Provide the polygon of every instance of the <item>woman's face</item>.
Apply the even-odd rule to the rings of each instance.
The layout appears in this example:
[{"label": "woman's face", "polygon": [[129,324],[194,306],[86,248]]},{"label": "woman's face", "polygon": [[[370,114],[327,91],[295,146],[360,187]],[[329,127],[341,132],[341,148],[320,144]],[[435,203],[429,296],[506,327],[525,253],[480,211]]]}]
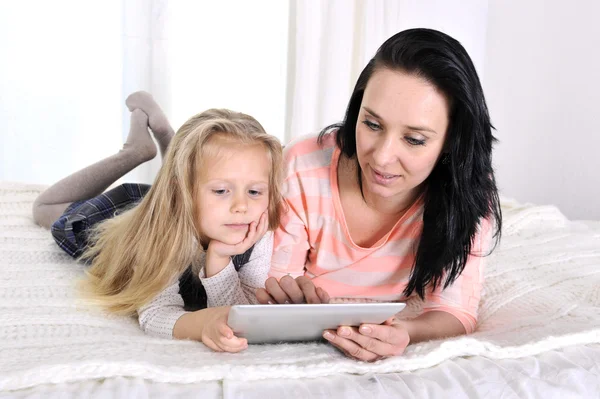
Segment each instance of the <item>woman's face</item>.
[{"label": "woman's face", "polygon": [[389,199],[402,198],[412,194],[430,174],[441,155],[449,122],[449,105],[446,97],[431,84],[422,78],[399,71],[382,68],[374,72],[365,89],[358,118],[356,130],[357,159],[362,170],[363,192],[367,195]]}]

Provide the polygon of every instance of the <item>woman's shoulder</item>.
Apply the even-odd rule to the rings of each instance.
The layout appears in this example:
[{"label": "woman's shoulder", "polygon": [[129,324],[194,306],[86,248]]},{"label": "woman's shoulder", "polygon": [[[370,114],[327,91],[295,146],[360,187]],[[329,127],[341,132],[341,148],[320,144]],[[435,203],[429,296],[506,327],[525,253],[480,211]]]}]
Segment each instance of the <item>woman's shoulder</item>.
[{"label": "woman's shoulder", "polygon": [[298,172],[302,170],[320,168],[331,164],[332,155],[336,146],[334,133],[328,133],[323,136],[321,141],[318,135],[311,135],[301,136],[294,139],[285,147],[284,152],[285,163],[287,164],[290,172],[294,171]]}]

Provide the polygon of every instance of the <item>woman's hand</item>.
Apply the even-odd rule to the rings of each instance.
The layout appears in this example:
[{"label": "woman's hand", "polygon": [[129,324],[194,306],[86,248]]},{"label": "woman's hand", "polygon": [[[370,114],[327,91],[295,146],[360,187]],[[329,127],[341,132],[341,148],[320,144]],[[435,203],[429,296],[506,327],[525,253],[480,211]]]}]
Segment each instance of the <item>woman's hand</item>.
[{"label": "woman's hand", "polygon": [[252,222],[249,227],[245,238],[239,243],[231,245],[213,239],[209,243],[206,256],[205,272],[206,278],[211,277],[217,274],[227,266],[231,260],[231,256],[242,254],[245,252],[264,236],[268,228],[268,217],[266,210],[261,216],[258,222]]},{"label": "woman's hand", "polygon": [[207,311],[204,318],[204,324],[202,329],[201,340],[204,344],[213,350],[219,352],[227,352],[236,353],[247,349],[248,345],[247,340],[243,338],[236,337],[231,329],[227,324],[227,320],[230,308],[231,307],[219,307],[204,309]]},{"label": "woman's hand", "polygon": [[326,330],[322,336],[349,357],[359,360],[371,362],[387,357],[401,355],[410,342],[410,337],[407,329],[402,322],[393,317],[380,325],[366,324],[361,325],[360,328],[344,326],[340,326],[337,330]]},{"label": "woman's hand", "polygon": [[316,304],[325,303],[329,303],[330,298],[327,292],[321,288],[315,286],[311,279],[304,276],[300,276],[295,279],[290,276],[284,276],[279,281],[271,276],[265,283],[265,288],[259,288],[255,294],[260,304],[275,303],[281,304],[288,303],[293,303],[297,304],[302,303]]}]

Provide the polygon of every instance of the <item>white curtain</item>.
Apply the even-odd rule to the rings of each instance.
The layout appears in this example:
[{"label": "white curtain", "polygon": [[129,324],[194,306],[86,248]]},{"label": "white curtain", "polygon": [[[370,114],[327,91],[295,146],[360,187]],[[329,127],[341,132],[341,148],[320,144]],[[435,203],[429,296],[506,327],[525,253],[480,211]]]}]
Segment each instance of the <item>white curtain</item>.
[{"label": "white curtain", "polygon": [[286,140],[303,135],[316,133],[326,126],[342,120],[349,98],[359,74],[381,44],[392,35],[402,30],[415,27],[433,28],[447,33],[461,41],[473,59],[478,70],[482,74],[488,4],[486,0],[316,0],[291,0],[290,33],[286,119]]},{"label": "white curtain", "polygon": [[[17,2],[0,2],[0,179],[35,183],[50,184],[71,173],[118,151],[128,133],[129,113],[124,104],[126,96],[133,91],[144,90],[151,92],[165,111],[175,130],[190,116],[209,108],[222,107],[237,110],[255,116],[269,132],[283,139],[287,64],[288,22],[288,2],[279,0],[222,0],[218,1],[172,0],[126,0],[102,2],[24,0]],[[160,156],[122,178],[128,181],[151,182],[160,166]]]},{"label": "white curtain", "polygon": [[[478,68],[482,65],[488,0],[421,1],[393,0],[224,0],[217,1],[131,0],[100,2],[23,0],[18,2],[0,2],[0,179],[49,184],[118,150],[128,133],[129,113],[124,104],[127,94],[137,90],[151,91],[176,129],[193,114],[212,107],[225,107],[252,114],[272,133],[285,142],[296,136],[317,132],[328,124],[341,121],[352,89],[359,73],[385,39],[404,28],[423,26],[443,30],[461,40],[473,57]],[[152,182],[160,163],[158,157],[135,170],[122,180]]]}]

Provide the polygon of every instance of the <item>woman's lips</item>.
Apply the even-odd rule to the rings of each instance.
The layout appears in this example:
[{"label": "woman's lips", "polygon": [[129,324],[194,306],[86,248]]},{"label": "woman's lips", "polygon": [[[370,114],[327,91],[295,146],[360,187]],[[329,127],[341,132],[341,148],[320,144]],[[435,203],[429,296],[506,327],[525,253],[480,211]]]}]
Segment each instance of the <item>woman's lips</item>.
[{"label": "woman's lips", "polygon": [[386,173],[381,172],[376,169],[372,168],[370,168],[372,172],[372,176],[374,181],[378,184],[383,185],[389,185],[395,182],[401,175],[397,175]]}]

